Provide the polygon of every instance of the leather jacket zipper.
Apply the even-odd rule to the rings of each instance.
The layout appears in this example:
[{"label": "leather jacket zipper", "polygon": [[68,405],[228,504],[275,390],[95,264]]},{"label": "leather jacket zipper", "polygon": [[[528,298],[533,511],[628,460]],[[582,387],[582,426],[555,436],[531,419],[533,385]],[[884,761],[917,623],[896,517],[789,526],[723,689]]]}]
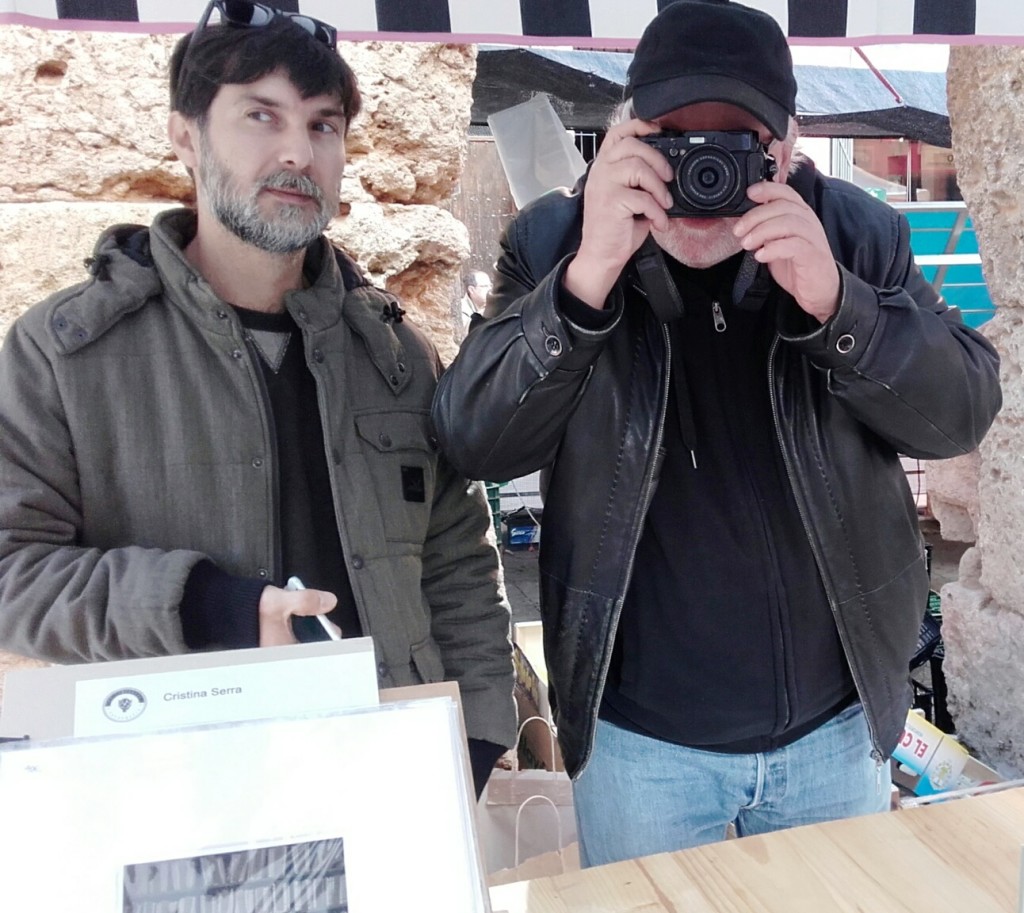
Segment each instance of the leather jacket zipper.
[{"label": "leather jacket zipper", "polygon": [[813,535],[801,498],[797,496],[797,485],[793,465],[782,437],[775,383],[775,358],[780,339],[776,334],[770,348],[768,358],[768,381],[772,418],[787,474],[804,531],[814,557],[849,668],[860,700],[865,710],[864,715],[873,747],[871,755],[876,763],[876,778],[880,788],[880,766],[883,762],[883,754],[864,698],[865,692],[852,656],[847,636],[839,616],[837,599],[824,572],[824,563],[816,540]]},{"label": "leather jacket zipper", "polygon": [[716,299],[712,304],[712,313],[715,331],[719,333],[726,332],[727,326],[723,311],[719,302]]}]

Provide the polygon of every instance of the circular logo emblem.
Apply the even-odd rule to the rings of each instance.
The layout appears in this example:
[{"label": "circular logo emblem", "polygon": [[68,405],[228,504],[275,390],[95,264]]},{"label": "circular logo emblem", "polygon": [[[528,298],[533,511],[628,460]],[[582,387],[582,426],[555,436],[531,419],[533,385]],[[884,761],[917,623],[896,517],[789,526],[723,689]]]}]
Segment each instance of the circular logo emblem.
[{"label": "circular logo emblem", "polygon": [[114,722],[128,722],[139,717],[147,707],[146,697],[139,691],[134,689],[119,689],[108,696],[103,705],[103,713],[110,720]]}]

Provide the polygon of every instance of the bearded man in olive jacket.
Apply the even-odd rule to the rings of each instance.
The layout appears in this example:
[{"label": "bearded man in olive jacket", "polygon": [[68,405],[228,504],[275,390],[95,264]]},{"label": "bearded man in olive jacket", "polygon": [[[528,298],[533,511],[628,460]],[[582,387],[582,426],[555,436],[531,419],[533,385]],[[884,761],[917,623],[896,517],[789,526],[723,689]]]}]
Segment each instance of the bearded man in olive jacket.
[{"label": "bearded man in olive jacket", "polygon": [[[367,284],[351,260],[321,235],[338,208],[347,129],[361,104],[355,77],[334,47],[334,29],[310,19],[281,16],[258,28],[208,21],[178,44],[171,62],[170,144],[196,180],[197,209],[163,212],[150,227],[118,226],[102,234],[89,265],[92,278],[32,308],[11,327],[0,359],[0,646],[20,654],[66,663],[294,643],[306,616],[326,614],[344,635],[373,637],[381,687],[451,680],[459,682],[477,788],[516,733],[508,610],[484,492],[451,469],[430,431],[429,408],[441,365],[435,349],[408,321],[393,297]],[[306,583],[304,592],[282,588],[292,574]]]}]

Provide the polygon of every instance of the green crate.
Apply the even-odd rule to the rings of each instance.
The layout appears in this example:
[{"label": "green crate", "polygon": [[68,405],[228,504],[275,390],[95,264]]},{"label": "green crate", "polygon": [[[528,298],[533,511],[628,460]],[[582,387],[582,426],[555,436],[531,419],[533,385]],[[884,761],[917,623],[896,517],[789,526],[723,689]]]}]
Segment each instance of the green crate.
[{"label": "green crate", "polygon": [[485,487],[494,527],[497,540],[500,542],[501,538],[501,522],[500,491],[502,483],[485,482]]}]

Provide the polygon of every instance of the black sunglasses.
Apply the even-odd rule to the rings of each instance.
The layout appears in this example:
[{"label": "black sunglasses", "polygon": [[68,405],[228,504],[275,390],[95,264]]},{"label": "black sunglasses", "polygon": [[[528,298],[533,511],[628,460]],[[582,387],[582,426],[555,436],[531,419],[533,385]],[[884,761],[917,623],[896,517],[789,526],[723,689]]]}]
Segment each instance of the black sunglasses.
[{"label": "black sunglasses", "polygon": [[193,33],[193,37],[209,25],[214,9],[220,14],[220,22],[227,25],[246,28],[256,28],[263,27],[280,17],[287,18],[305,31],[316,40],[332,48],[337,44],[337,28],[314,18],[299,13],[279,10],[267,5],[246,0],[210,0]]}]

